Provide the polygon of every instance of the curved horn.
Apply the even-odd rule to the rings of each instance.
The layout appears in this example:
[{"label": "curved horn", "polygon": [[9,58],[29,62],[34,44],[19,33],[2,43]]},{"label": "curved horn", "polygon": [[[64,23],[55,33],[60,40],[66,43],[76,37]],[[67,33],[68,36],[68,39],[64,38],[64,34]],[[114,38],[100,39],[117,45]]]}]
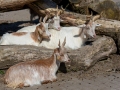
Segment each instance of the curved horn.
[{"label": "curved horn", "polygon": [[64,6],[61,6],[61,10],[64,11],[66,10],[62,7]]},{"label": "curved horn", "polygon": [[40,24],[42,21],[42,17],[40,17],[39,22]]},{"label": "curved horn", "polygon": [[91,11],[91,15],[86,15],[86,20],[90,20],[93,15],[93,13]]},{"label": "curved horn", "polygon": [[64,41],[62,44],[62,47],[64,47],[66,43],[66,38],[65,36]]},{"label": "curved horn", "polygon": [[61,6],[61,11],[60,9],[61,13],[65,13],[64,12],[67,7],[67,5],[64,9],[63,6]]},{"label": "curved horn", "polygon": [[100,18],[101,16],[102,15],[97,15],[95,16],[94,16],[92,20],[94,21]]},{"label": "curved horn", "polygon": [[58,4],[56,8],[58,11]]},{"label": "curved horn", "polygon": [[57,17],[58,10],[58,6],[57,4],[56,11],[57,9],[56,15]]},{"label": "curved horn", "polygon": [[57,16],[59,16],[61,12],[60,10],[57,12]]},{"label": "curved horn", "polygon": [[44,24],[45,23],[48,17],[47,15],[46,15],[43,20]]}]

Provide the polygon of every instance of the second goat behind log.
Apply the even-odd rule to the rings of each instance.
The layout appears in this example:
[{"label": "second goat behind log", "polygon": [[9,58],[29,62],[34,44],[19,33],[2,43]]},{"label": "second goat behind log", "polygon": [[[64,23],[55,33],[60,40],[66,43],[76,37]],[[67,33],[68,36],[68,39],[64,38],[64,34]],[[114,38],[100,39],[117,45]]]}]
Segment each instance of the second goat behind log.
[{"label": "second goat behind log", "polygon": [[4,77],[4,81],[7,85],[7,86],[16,89],[14,88],[20,87],[20,88],[24,86],[29,86],[38,85],[42,83],[42,84],[50,82],[53,82],[57,80],[56,73],[59,67],[61,62],[70,62],[70,60],[68,56],[64,47],[66,42],[66,38],[65,38],[63,43],[62,44],[61,46],[60,44],[60,40],[58,45],[59,47],[55,49],[54,50],[53,54],[50,58],[37,60],[33,61],[28,61],[19,63],[9,68],[6,73]]}]

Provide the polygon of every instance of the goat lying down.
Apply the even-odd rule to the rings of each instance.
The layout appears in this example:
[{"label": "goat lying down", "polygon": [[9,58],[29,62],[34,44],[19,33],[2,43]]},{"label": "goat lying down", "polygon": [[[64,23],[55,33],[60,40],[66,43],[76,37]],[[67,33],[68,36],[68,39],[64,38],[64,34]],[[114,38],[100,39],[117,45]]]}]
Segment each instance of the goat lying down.
[{"label": "goat lying down", "polygon": [[41,23],[41,24],[37,26],[35,31],[33,32],[21,32],[7,33],[3,35],[0,41],[0,45],[33,45],[38,46],[42,40],[43,39],[50,39],[50,35],[51,36],[48,30],[45,30],[45,26],[47,25],[43,25],[46,23]]},{"label": "goat lying down", "polygon": [[96,26],[100,26],[100,24],[95,23],[95,19],[96,21],[99,17],[100,19],[100,15],[96,15],[98,16],[94,16],[92,19],[92,20],[87,21],[85,24],[77,27],[61,27],[61,30],[59,31],[57,31],[53,29],[49,29],[50,33],[51,33],[51,37],[49,41],[45,41],[44,39],[40,45],[41,47],[50,48],[48,49],[53,49],[57,47],[56,41],[57,42],[60,38],[62,42],[64,39],[63,37],[66,37],[67,40],[65,41],[67,41],[65,47],[65,48],[70,49],[76,49],[81,48],[82,44],[83,46],[84,44],[85,43],[87,39],[92,37],[93,38],[96,36],[95,29]]},{"label": "goat lying down", "polygon": [[14,89],[18,87],[29,86],[37,85],[42,83],[42,84],[50,82],[53,82],[57,80],[56,73],[60,65],[60,62],[68,62],[70,61],[68,56],[66,52],[64,47],[66,42],[66,39],[64,39],[64,43],[63,41],[62,46],[60,46],[60,40],[59,43],[59,48],[54,49],[54,53],[53,54],[50,58],[38,60],[30,61],[22,62],[15,65],[9,68],[6,73],[4,77],[4,80],[8,87],[10,87],[14,88]]}]

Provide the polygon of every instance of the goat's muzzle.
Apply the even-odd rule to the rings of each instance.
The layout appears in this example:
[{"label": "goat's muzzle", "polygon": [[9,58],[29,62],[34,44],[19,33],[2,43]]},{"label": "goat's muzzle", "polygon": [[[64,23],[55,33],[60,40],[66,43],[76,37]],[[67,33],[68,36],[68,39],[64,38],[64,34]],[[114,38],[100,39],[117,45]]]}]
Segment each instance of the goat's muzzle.
[{"label": "goat's muzzle", "polygon": [[60,31],[61,29],[61,27],[58,27],[57,30]]}]

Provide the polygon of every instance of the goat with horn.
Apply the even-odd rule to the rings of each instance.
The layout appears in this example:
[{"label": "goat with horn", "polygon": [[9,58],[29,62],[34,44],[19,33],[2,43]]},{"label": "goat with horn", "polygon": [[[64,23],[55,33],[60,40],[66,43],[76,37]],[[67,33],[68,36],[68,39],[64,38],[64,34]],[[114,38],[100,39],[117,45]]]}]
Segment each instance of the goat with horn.
[{"label": "goat with horn", "polygon": [[25,86],[29,86],[45,84],[51,82],[55,82],[57,79],[56,73],[59,67],[61,62],[70,62],[70,60],[64,47],[66,43],[66,38],[65,38],[61,46],[60,42],[59,40],[59,45],[57,41],[58,48],[54,49],[53,55],[50,57],[46,59],[41,59],[29,61],[19,63],[10,67],[6,72],[5,76],[4,77],[4,82],[8,85],[6,86],[10,87],[14,89],[17,88],[21,88]]},{"label": "goat with horn", "polygon": [[66,39],[67,42],[66,43],[65,48],[70,49],[77,49],[81,47],[86,42],[87,38],[94,38],[96,36],[95,29],[96,26],[100,26],[101,24],[94,23],[96,22],[94,21],[100,18],[100,15],[96,15],[98,16],[94,16],[91,20],[85,22],[87,23],[84,23],[86,24],[80,25],[77,27],[73,26],[69,27],[61,27],[61,30],[59,31],[53,30],[55,29],[49,29],[49,30],[51,34],[51,39],[48,41],[44,41],[44,39],[40,45],[41,46],[46,48],[53,49],[57,47],[56,41],[57,42],[60,38],[63,42],[64,38],[62,37],[66,37],[67,41]]},{"label": "goat with horn", "polygon": [[[47,21],[48,17],[48,15],[46,15],[43,21],[45,24],[46,22],[48,23],[48,27],[46,28],[53,29],[60,30],[61,26],[60,28],[60,19],[59,15],[60,11],[51,19],[50,19]],[[24,27],[18,30],[17,32],[34,32],[36,27],[36,26],[40,25],[41,21],[36,25],[35,25]]]}]

